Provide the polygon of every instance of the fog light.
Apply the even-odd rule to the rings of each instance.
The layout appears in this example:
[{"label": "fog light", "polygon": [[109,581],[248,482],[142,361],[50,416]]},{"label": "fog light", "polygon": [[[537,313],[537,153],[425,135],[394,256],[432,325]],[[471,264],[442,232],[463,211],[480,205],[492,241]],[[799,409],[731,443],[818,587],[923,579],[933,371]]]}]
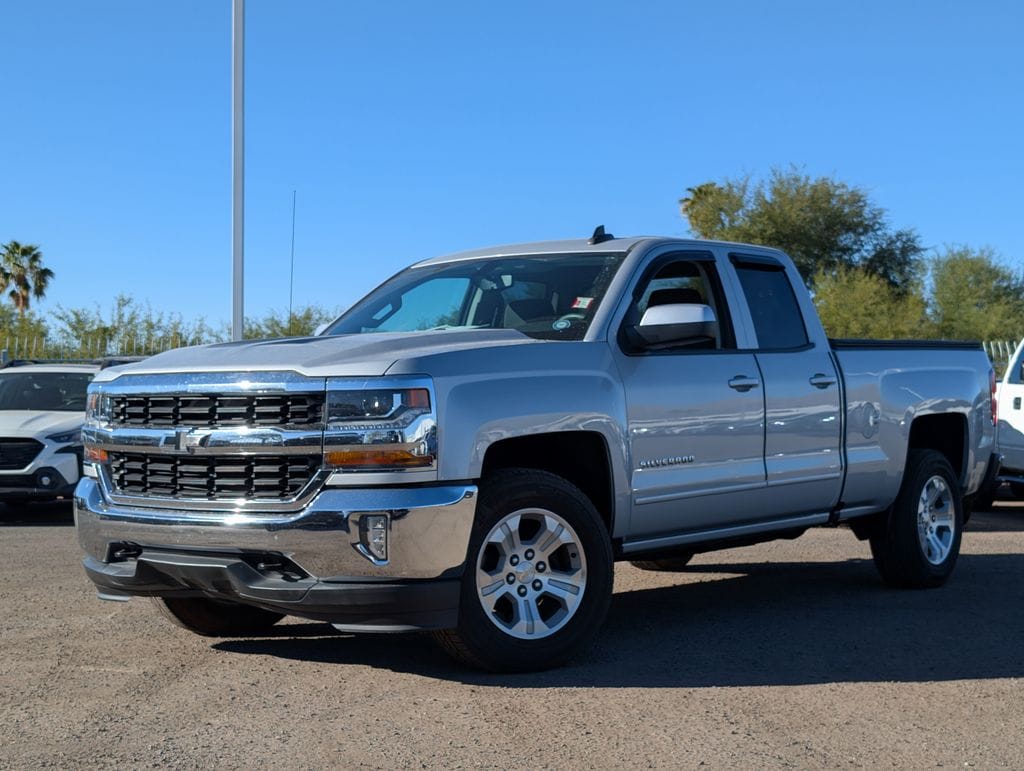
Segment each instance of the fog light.
[{"label": "fog light", "polygon": [[57,488],[59,478],[54,470],[49,468],[45,468],[38,471],[35,476],[36,486],[47,490]]},{"label": "fog light", "polygon": [[360,521],[360,535],[362,544],[369,556],[385,562],[388,558],[388,517],[384,515],[364,515]]}]

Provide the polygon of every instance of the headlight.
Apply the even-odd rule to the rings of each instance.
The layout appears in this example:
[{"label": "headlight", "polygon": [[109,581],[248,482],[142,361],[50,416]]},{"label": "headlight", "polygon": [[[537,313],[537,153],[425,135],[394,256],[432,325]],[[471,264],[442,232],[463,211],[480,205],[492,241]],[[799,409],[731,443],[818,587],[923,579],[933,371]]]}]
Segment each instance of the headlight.
[{"label": "headlight", "polygon": [[81,428],[71,431],[50,435],[46,437],[48,440],[59,444],[80,443],[81,439]]},{"label": "headlight", "polygon": [[333,391],[328,393],[327,424],[359,422],[367,421],[393,427],[403,427],[416,417],[430,412],[430,395],[426,389],[403,389],[401,390],[377,390]]},{"label": "headlight", "polygon": [[362,472],[429,470],[436,468],[436,422],[429,388],[422,387],[404,388],[370,387],[345,390],[343,380],[328,385],[325,443],[325,463],[343,471]]}]

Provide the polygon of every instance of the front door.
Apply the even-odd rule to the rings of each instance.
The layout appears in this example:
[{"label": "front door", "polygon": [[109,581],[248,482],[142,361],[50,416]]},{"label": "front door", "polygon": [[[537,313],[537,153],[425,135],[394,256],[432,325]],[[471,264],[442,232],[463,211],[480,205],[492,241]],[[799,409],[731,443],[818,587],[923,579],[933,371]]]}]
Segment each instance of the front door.
[{"label": "front door", "polygon": [[660,304],[697,303],[710,306],[719,322],[718,338],[693,341],[673,348],[656,350],[630,345],[628,336],[620,334],[618,361],[626,396],[632,498],[631,536],[653,536],[720,527],[759,519],[758,496],[765,489],[764,444],[764,390],[754,353],[736,350],[724,296],[711,255],[677,254],[657,261],[639,285],[623,329],[637,322],[647,308]]}]

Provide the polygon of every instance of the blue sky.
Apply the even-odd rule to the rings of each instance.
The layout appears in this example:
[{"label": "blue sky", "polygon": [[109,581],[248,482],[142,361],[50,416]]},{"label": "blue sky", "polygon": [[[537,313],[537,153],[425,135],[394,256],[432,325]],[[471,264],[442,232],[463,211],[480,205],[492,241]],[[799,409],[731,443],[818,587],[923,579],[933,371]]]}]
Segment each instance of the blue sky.
[{"label": "blue sky", "polygon": [[[687,187],[703,182],[795,164],[811,175],[827,174],[868,189],[898,227],[915,227],[931,248],[953,243],[992,247],[1015,268],[1024,265],[1024,46],[1024,4],[1012,0],[965,2],[752,2],[336,2],[248,0],[246,47],[246,310],[249,316],[287,307],[292,190],[298,190],[295,302],[344,307],[405,264],[425,257],[494,243],[587,235],[600,222],[615,234],[688,234],[676,203]],[[57,276],[42,308],[108,303],[120,291],[165,310],[225,323],[230,317],[230,0],[10,0],[0,6],[3,47],[0,81],[6,109],[0,128],[0,238],[39,243]]]}]

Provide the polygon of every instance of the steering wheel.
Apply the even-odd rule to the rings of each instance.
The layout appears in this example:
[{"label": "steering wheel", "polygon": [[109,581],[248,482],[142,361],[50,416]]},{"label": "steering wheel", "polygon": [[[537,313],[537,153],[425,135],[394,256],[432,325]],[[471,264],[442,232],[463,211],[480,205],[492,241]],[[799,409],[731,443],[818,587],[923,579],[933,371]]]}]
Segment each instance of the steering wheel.
[{"label": "steering wheel", "polygon": [[586,314],[582,313],[568,313],[558,318],[556,322],[566,321],[570,322],[575,321],[584,321],[586,318]]}]

